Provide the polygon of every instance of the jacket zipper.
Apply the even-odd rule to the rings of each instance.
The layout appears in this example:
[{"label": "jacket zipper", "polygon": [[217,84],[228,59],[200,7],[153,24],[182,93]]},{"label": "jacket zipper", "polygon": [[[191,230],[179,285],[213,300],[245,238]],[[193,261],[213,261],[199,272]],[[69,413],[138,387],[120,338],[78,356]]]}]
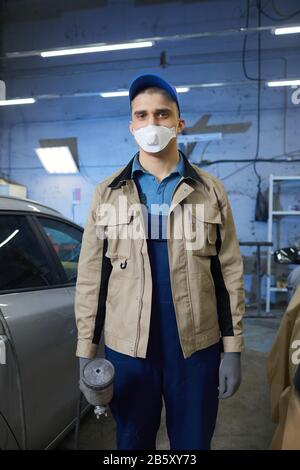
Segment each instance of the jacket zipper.
[{"label": "jacket zipper", "polygon": [[[137,354],[138,346],[140,335],[140,321],[142,309],[143,298],[145,281],[144,268],[144,259],[142,251],[143,249],[143,243],[144,243],[146,239],[143,239],[143,241],[141,245],[140,253],[142,261],[141,262],[142,267],[141,271],[141,287],[140,291],[139,308],[138,319],[137,332],[134,350],[134,355],[136,358]],[[139,196],[137,188],[134,181],[133,182],[133,189],[139,200]],[[143,217],[143,214],[140,216]]]},{"label": "jacket zipper", "polygon": [[[139,312],[138,321],[137,334],[134,352],[135,358],[137,354],[138,344],[140,336],[140,322],[142,307],[142,302],[144,290],[145,283],[144,266],[144,258],[142,252],[142,246],[140,252],[141,253],[142,263],[142,284],[140,294],[140,299]],[[175,191],[179,185],[179,184],[182,180],[182,178],[181,178],[173,190],[172,194],[171,199],[172,200]],[[168,259],[169,257],[169,246],[168,248]],[[168,240],[167,242],[167,247],[168,245]],[[175,313],[176,315],[176,310]]]},{"label": "jacket zipper", "polygon": [[[182,351],[184,351],[184,349],[181,341],[179,324],[178,322],[178,318],[176,306],[174,300],[173,301],[175,314],[177,327],[178,331],[179,338]],[[174,194],[175,191],[179,185],[182,181],[182,179],[181,178],[175,187],[172,193],[171,200],[172,201]],[[167,238],[168,257],[169,263],[169,267],[170,265],[170,255],[168,239]],[[189,283],[188,274],[186,273],[187,280],[189,292],[189,297],[190,295],[190,287]],[[170,271],[170,278],[172,293],[173,294],[172,280],[171,273]],[[186,265],[187,267],[187,260],[185,260]]]},{"label": "jacket zipper", "polygon": [[141,253],[142,263],[142,278],[140,294],[139,310],[138,323],[137,330],[137,334],[134,352],[136,358],[137,353],[138,345],[138,344],[140,336],[140,321],[142,309],[142,302],[144,290],[145,281],[144,268],[144,259],[142,251],[142,249],[143,245],[144,241],[141,246],[140,255]]}]

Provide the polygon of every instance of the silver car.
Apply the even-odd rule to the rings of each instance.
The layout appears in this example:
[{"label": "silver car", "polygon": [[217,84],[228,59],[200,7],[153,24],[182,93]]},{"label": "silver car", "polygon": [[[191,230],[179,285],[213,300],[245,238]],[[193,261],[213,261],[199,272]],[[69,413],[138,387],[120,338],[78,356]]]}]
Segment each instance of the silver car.
[{"label": "silver car", "polygon": [[0,449],[44,449],[52,447],[68,432],[75,423],[78,394],[78,362],[75,357],[76,339],[77,333],[74,314],[74,295],[78,261],[81,245],[83,229],[57,211],[34,201],[12,197],[0,196]]}]

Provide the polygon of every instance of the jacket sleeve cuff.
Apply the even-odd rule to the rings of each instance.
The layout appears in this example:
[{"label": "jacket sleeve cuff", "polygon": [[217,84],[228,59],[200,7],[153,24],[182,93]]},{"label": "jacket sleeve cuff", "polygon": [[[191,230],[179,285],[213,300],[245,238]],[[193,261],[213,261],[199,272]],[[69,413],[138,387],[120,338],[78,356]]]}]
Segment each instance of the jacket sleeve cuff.
[{"label": "jacket sleeve cuff", "polygon": [[240,352],[244,351],[245,347],[244,346],[244,339],[243,335],[238,335],[240,336],[228,336],[222,337],[223,344],[223,348],[224,352]]},{"label": "jacket sleeve cuff", "polygon": [[91,341],[87,340],[78,340],[77,343],[76,356],[78,357],[82,357],[90,359],[94,358],[97,352],[98,346],[97,344],[93,344]]}]

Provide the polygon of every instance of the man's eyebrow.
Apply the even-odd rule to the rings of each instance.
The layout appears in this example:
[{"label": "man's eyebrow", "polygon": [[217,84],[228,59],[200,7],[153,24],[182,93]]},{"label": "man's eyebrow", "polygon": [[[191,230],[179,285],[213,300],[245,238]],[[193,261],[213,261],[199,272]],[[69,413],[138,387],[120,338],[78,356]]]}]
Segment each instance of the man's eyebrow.
[{"label": "man's eyebrow", "polygon": [[[155,108],[155,113],[160,112],[173,111],[169,108],[157,108],[156,110]],[[139,110],[134,112],[134,115],[137,115],[143,113],[147,113],[147,110]]]},{"label": "man's eyebrow", "polygon": [[144,113],[147,111],[143,110],[138,110],[140,111],[136,111],[135,110],[134,115],[142,114],[140,113]]},{"label": "man's eyebrow", "polygon": [[154,111],[156,112],[160,112],[165,111],[163,112],[168,111],[172,111],[171,108],[164,107],[166,108],[159,108]]}]

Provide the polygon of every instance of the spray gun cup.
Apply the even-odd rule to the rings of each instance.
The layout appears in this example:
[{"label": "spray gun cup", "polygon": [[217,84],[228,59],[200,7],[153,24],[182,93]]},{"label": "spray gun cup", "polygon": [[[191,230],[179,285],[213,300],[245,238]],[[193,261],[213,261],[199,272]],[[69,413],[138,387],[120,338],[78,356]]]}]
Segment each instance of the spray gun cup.
[{"label": "spray gun cup", "polygon": [[95,359],[86,364],[83,370],[83,375],[82,380],[86,388],[86,392],[85,395],[88,402],[94,406],[105,406],[113,399],[113,386],[115,370],[111,362],[102,358],[95,358]]}]

